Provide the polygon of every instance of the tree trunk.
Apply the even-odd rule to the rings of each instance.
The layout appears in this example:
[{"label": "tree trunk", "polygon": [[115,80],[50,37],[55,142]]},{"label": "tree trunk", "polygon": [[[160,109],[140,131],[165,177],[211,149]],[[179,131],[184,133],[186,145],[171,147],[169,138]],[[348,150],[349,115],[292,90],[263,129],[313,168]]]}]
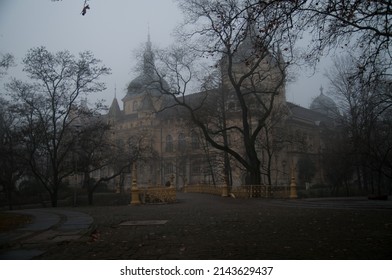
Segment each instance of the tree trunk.
[{"label": "tree trunk", "polygon": [[52,207],[54,207],[54,208],[58,206],[58,187],[54,187],[53,192],[50,193],[51,203]]},{"label": "tree trunk", "polygon": [[92,185],[90,181],[90,174],[87,170],[85,173],[84,171],[84,175],[83,188],[85,188],[87,190],[88,198],[88,203],[89,205],[93,205],[93,194],[95,189],[95,185]]},{"label": "tree trunk", "polygon": [[12,192],[13,188],[9,186],[4,186],[4,188],[6,191],[7,200],[8,204],[9,210],[13,210]]},{"label": "tree trunk", "polygon": [[260,185],[261,183],[261,179],[260,166],[261,164],[256,155],[251,161],[250,160],[251,164],[247,170],[247,177],[246,184],[249,185]]},{"label": "tree trunk", "polygon": [[94,191],[93,193],[93,188],[89,186],[88,191],[88,203],[90,206],[93,205],[93,195]]},{"label": "tree trunk", "polygon": [[248,163],[249,163],[247,167],[248,176],[248,180],[247,184],[252,185],[260,185],[261,183],[261,174],[260,170],[261,166],[261,162],[258,157],[257,153],[255,149],[255,145],[251,144],[250,138],[245,137],[246,150],[248,157]]}]

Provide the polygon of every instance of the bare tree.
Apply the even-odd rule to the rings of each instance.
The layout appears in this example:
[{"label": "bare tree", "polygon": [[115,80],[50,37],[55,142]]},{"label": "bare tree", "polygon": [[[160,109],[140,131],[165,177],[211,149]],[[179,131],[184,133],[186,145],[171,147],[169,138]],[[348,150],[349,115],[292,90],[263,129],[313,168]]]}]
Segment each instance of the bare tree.
[{"label": "bare tree", "polygon": [[[7,100],[0,96],[0,159],[1,157],[0,166],[0,183],[6,196],[9,208],[11,211],[13,208],[13,198],[12,196],[16,189],[17,182],[24,173],[24,166],[20,156],[23,152],[20,143],[21,140],[19,123],[13,111],[13,106]],[[7,74],[7,69],[15,65],[13,54],[5,53],[7,54],[0,54],[0,79]]]},{"label": "bare tree", "polygon": [[390,117],[391,104],[384,101],[386,95],[390,90],[389,82],[382,79],[373,80],[373,82],[369,82],[369,76],[373,74],[371,70],[363,72],[360,76],[356,74],[357,60],[350,57],[344,57],[335,61],[334,67],[327,75],[331,83],[330,88],[339,101],[340,108],[343,113],[342,124],[347,134],[348,140],[351,144],[351,148],[348,152],[353,154],[359,186],[366,188],[371,185],[374,193],[373,185],[377,182],[378,186],[382,185],[381,179],[383,175],[389,177],[391,173],[389,168],[392,148],[389,137]]},{"label": "bare tree", "polygon": [[340,191],[341,187],[345,187],[347,196],[349,193],[349,186],[355,173],[356,166],[359,166],[358,159],[354,153],[352,143],[347,135],[341,131],[334,129],[336,130],[327,130],[323,131],[323,137],[326,141],[321,156],[322,158],[321,163],[323,167],[324,175],[327,184],[329,185],[332,195],[338,196]]},{"label": "bare tree", "polygon": [[[75,139],[72,150],[74,154],[74,161],[75,165],[73,168],[74,174],[83,173],[83,179],[82,188],[87,191],[89,205],[93,205],[93,197],[94,193],[100,184],[111,180],[122,174],[125,170],[128,171],[130,167],[130,160],[126,152],[123,148],[116,145],[110,138],[111,131],[110,126],[102,116],[96,112],[85,107],[78,109],[83,111],[78,113],[78,119],[75,119],[72,134]],[[99,176],[93,176],[94,172],[99,173]],[[102,172],[104,170],[107,172]]]},{"label": "bare tree", "polygon": [[6,196],[8,205],[11,211],[13,208],[13,195],[17,188],[17,183],[25,173],[26,169],[26,165],[23,161],[23,155],[25,151],[21,143],[22,138],[21,129],[17,118],[13,111],[12,105],[4,99],[0,98],[0,159],[1,157],[0,166],[0,183]]},{"label": "bare tree", "polygon": [[0,78],[4,75],[5,75],[8,68],[14,65],[14,56],[8,53],[6,54],[0,54]]},{"label": "bare tree", "polygon": [[[292,47],[296,38],[291,29],[292,25],[291,16],[297,7],[296,3],[288,1],[242,1],[232,0],[223,2],[203,0],[195,0],[180,3],[180,7],[188,17],[181,31],[181,41],[186,42],[184,46],[175,48],[158,56],[157,73],[168,81],[171,87],[167,89],[162,88],[164,93],[171,96],[174,101],[170,106],[179,106],[189,113],[193,123],[201,129],[205,138],[211,146],[219,150],[226,152],[243,166],[247,174],[247,183],[260,184],[261,180],[260,170],[261,164],[256,147],[257,139],[279,98],[283,98],[287,67],[292,56]],[[187,89],[191,83],[192,79],[197,78],[196,63],[203,56],[215,61],[215,66],[220,70],[222,83],[221,87],[229,99],[236,104],[236,111],[232,116],[236,115],[238,122],[226,120],[227,126],[217,125],[216,113],[220,110],[216,106],[217,95],[216,90],[204,91],[198,94],[187,96]],[[224,140],[221,133],[225,133],[235,140],[236,145],[228,145]],[[204,73],[208,67],[203,67]]]},{"label": "bare tree", "polygon": [[273,161],[286,144],[294,141],[293,136],[288,140],[288,133],[283,130],[282,126],[288,114],[288,109],[282,104],[278,104],[274,110],[266,121],[261,134],[256,144],[259,153],[263,155],[261,164],[262,174],[265,176],[267,185],[272,185],[273,178],[272,177],[274,170],[276,175],[279,171],[279,169],[273,166]]},{"label": "bare tree", "polygon": [[375,80],[380,75],[390,75],[389,70],[392,64],[392,60],[390,39],[392,35],[392,12],[390,0],[366,0],[368,1],[354,0],[343,1],[337,0],[312,0],[310,1],[301,1],[305,3],[301,7],[302,12],[300,16],[303,21],[302,26],[304,30],[308,30],[312,35],[313,38],[307,55],[310,60],[318,60],[320,55],[325,51],[337,48],[345,50],[356,56],[359,62],[356,71],[360,76],[363,71],[373,74],[368,77]]},{"label": "bare tree", "polygon": [[96,59],[90,52],[82,52],[77,59],[67,51],[58,52],[53,54],[44,47],[37,47],[29,50],[23,61],[24,70],[32,81],[31,83],[14,80],[8,85],[8,90],[19,110],[20,118],[24,127],[24,136],[25,146],[27,150],[26,159],[29,163],[32,172],[50,194],[52,206],[56,208],[59,189],[63,184],[64,179],[73,172],[69,162],[72,148],[75,140],[72,136],[72,127],[76,117],[72,114],[75,110],[82,95],[102,91],[105,87],[103,83],[99,82],[99,78],[110,73],[110,69],[102,65],[100,60]]}]

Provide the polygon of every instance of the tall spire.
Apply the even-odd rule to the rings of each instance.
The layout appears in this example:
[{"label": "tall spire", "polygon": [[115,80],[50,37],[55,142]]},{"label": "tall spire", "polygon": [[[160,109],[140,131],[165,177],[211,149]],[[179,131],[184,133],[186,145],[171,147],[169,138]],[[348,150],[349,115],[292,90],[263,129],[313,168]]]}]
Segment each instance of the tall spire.
[{"label": "tall spire", "polygon": [[320,95],[323,95],[323,86],[321,84],[320,89]]},{"label": "tall spire", "polygon": [[114,98],[110,107],[109,110],[108,114],[111,119],[114,120],[118,119],[121,115],[121,110],[118,103],[116,96],[117,95],[117,91],[116,84],[115,85]]},{"label": "tall spire", "polygon": [[148,32],[147,43],[147,47],[150,47],[151,49],[151,45],[150,30],[150,26],[148,22]]},{"label": "tall spire", "polygon": [[144,73],[148,75],[153,75],[154,71],[154,54],[153,54],[151,41],[150,34],[150,27],[148,24],[148,32],[147,36],[146,49],[144,53]]}]

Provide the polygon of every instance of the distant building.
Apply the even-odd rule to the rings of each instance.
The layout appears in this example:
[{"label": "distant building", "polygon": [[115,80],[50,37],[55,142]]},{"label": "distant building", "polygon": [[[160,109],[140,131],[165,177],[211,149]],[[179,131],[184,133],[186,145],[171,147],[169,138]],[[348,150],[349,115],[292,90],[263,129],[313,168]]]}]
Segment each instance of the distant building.
[{"label": "distant building", "polygon": [[[158,84],[153,70],[154,58],[149,35],[143,58],[143,68],[141,73],[129,83],[126,94],[122,99],[121,108],[116,96],[111,104],[107,117],[112,126],[112,137],[117,144],[126,146],[131,141],[138,139],[140,145],[150,146],[154,154],[138,162],[138,184],[142,186],[153,185],[164,185],[168,182],[172,182],[177,188],[181,188],[186,184],[209,183],[221,184],[224,180],[222,172],[224,154],[207,144],[200,132],[189,120],[188,114],[178,107],[162,110],[165,106],[172,104],[170,98],[162,94],[159,89],[170,86],[164,81]],[[276,107],[282,114],[280,122],[271,129],[273,153],[268,156],[266,150],[260,149],[260,157],[262,161],[263,184],[288,185],[290,180],[291,170],[295,170],[299,184],[305,185],[324,183],[324,178],[321,160],[321,154],[323,147],[323,140],[322,135],[324,130],[333,128],[335,115],[338,111],[332,100],[322,93],[313,101],[310,110],[286,101],[284,86],[275,102]],[[227,113],[228,122],[234,124],[240,121],[238,105],[228,89],[225,93],[225,109]],[[230,163],[231,173],[230,184],[237,185],[246,184],[246,172],[231,158]],[[199,92],[187,96],[189,102],[205,96],[206,92]],[[301,174],[301,164],[307,164],[313,171],[306,174]],[[124,184],[127,188],[131,182],[131,174],[126,174]],[[229,145],[235,145],[235,135],[228,136]],[[259,139],[261,144],[268,139],[262,132]],[[223,90],[218,88],[215,93],[209,93],[210,98]],[[237,71],[242,71],[240,65]],[[244,44],[243,48],[249,47]]]},{"label": "distant building", "polygon": [[339,111],[337,106],[335,102],[329,97],[323,94],[323,87],[320,87],[320,95],[315,98],[312,102],[310,106],[310,110],[318,112],[331,118],[337,118],[339,115]]}]

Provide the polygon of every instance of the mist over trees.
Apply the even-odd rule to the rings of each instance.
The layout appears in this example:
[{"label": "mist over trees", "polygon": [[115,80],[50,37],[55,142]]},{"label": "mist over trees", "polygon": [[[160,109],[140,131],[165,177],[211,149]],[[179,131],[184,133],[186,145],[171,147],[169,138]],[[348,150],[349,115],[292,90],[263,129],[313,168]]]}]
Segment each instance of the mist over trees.
[{"label": "mist over trees", "polygon": [[[189,119],[198,128],[208,145],[222,152],[225,177],[230,178],[230,166],[235,163],[245,171],[247,184],[260,184],[263,176],[267,176],[269,185],[272,181],[270,162],[274,154],[280,147],[279,138],[274,134],[286,112],[277,106],[284,97],[285,86],[291,72],[290,66],[303,61],[316,64],[322,56],[338,51],[349,55],[345,58],[339,58],[328,74],[331,92],[339,103],[342,131],[346,132],[331,138],[324,150],[323,163],[331,185],[347,185],[354,175],[359,187],[377,192],[392,179],[391,149],[392,105],[390,70],[392,65],[390,44],[392,11],[390,1],[384,0],[349,1],[327,0],[275,0],[269,1],[247,0],[192,0],[177,2],[184,15],[184,22],[176,31],[177,45],[155,52],[155,64],[149,66],[164,95],[171,97],[172,102],[166,104],[166,108],[178,107],[188,112]],[[50,194],[52,206],[57,206],[58,192],[64,187],[66,179],[77,173],[84,173],[84,187],[89,190],[90,203],[99,182],[107,181],[127,170],[132,162],[140,153],[134,144],[129,144],[128,151],[121,150],[106,137],[110,127],[99,119],[102,105],[89,109],[83,108],[81,100],[87,96],[105,90],[105,85],[99,80],[110,73],[110,69],[88,51],[75,56],[66,51],[52,53],[44,47],[30,49],[23,60],[24,69],[29,81],[13,80],[6,87],[8,95],[0,98],[0,183],[12,208],[12,195],[22,177],[33,177],[39,186]],[[117,158],[115,172],[94,182],[89,178],[93,172],[112,164]],[[6,75],[7,69],[16,63],[12,54],[1,54],[0,59],[0,79]],[[302,51],[298,44],[308,34],[312,39]],[[189,94],[189,89],[197,87],[202,93],[197,96]],[[301,164],[301,169],[308,170],[309,163],[305,159]],[[81,125],[80,119],[95,120]],[[303,173],[305,177],[312,177],[314,172]],[[241,122],[233,122],[236,117]]]},{"label": "mist over trees", "polygon": [[[267,2],[263,3],[248,1],[204,1],[195,0],[178,3],[186,17],[179,34],[184,45],[177,46],[157,56],[155,72],[172,86],[168,89],[162,88],[163,92],[173,98],[175,105],[187,110],[193,122],[202,132],[207,142],[213,147],[231,156],[247,173],[247,184],[261,184],[261,162],[257,148],[257,139],[273,111],[278,99],[283,98],[287,67],[293,58],[291,54],[296,37],[291,28],[291,17],[297,5],[291,2]],[[212,83],[211,74],[200,77],[195,70],[203,57],[215,61],[215,67],[221,71],[218,82]],[[198,78],[203,87],[204,93],[198,98],[188,97],[186,90],[193,78]],[[216,107],[218,95],[215,91],[216,83],[225,92],[230,92],[222,109]],[[236,106],[232,115],[240,116],[240,124],[231,122],[224,114],[230,101]],[[227,142],[227,134],[233,139],[231,146]],[[213,72],[212,68],[204,67],[205,72]],[[208,88],[211,83],[213,88]]]},{"label": "mist over trees", "polygon": [[0,54],[0,78],[2,78],[6,73],[9,67],[13,66],[14,64],[14,58],[12,54],[6,53],[8,54]]},{"label": "mist over trees", "polygon": [[[391,104],[389,99],[391,88],[391,82],[383,79],[384,75],[378,75],[378,79],[374,78],[370,79],[369,76],[374,74],[373,70],[365,71],[358,75],[357,70],[357,61],[351,57],[340,57],[334,61],[334,67],[329,71],[327,75],[330,81],[330,90],[338,102],[342,114],[341,123],[342,127],[345,132],[343,138],[344,144],[337,144],[345,149],[338,151],[341,155],[340,161],[340,165],[344,162],[347,166],[351,166],[353,170],[345,174],[356,174],[356,179],[359,187],[369,190],[373,193],[381,193],[381,189],[385,188],[389,185],[392,178],[391,162],[392,158],[392,146],[390,129],[392,124],[391,113]],[[347,158],[343,162],[341,158]]]},{"label": "mist over trees", "polygon": [[86,111],[80,110],[80,99],[86,95],[101,91],[105,88],[104,84],[98,81],[101,77],[110,73],[110,69],[105,66],[89,52],[80,53],[77,58],[67,51],[62,51],[55,53],[51,53],[44,46],[30,49],[23,60],[24,69],[30,80],[29,82],[13,79],[7,86],[7,91],[12,102],[9,107],[18,123],[16,127],[21,135],[20,140],[17,144],[23,151],[21,155],[22,159],[28,166],[28,174],[34,177],[38,182],[50,195],[52,207],[57,206],[58,194],[60,190],[64,185],[64,180],[74,172],[71,158],[76,142],[75,128],[78,120]]},{"label": "mist over trees", "polygon": [[[185,2],[177,2],[186,19],[177,31],[180,44],[157,53],[154,67],[154,75],[168,82],[169,88],[161,86],[164,93],[171,96],[173,101],[168,107],[178,106],[188,111],[190,119],[200,130],[208,143],[241,166],[247,173],[247,184],[260,184],[262,173],[271,181],[269,165],[276,143],[268,143],[268,138],[261,146],[258,140],[262,137],[267,138],[275,128],[271,127],[271,123],[278,123],[274,111],[278,111],[278,99],[282,97],[291,65],[302,61],[316,63],[323,55],[336,51],[347,51],[355,61],[348,77],[353,80],[360,80],[363,86],[371,87],[381,81],[385,90],[377,96],[378,103],[390,103],[390,94],[388,89],[391,59],[389,42],[390,32],[390,12],[388,1],[273,1],[231,1],[195,0]],[[306,55],[301,55],[297,44],[308,32],[312,38],[308,46]],[[203,92],[198,98],[188,95],[188,89],[196,81]],[[352,90],[365,98],[366,92],[351,82]],[[230,115],[237,114],[241,120],[241,125],[233,124],[230,119]],[[236,113],[228,112],[229,104],[236,104]],[[225,160],[225,174],[229,177],[229,161]],[[217,87],[223,92],[231,92],[224,98],[216,91]],[[277,139],[276,135],[269,139]]]},{"label": "mist over trees", "polygon": [[360,77],[364,72],[368,72],[368,78],[371,81],[377,80],[381,74],[385,79],[389,79],[392,60],[390,40],[392,33],[392,13],[390,1],[384,0],[368,0],[364,1],[356,0],[345,1],[331,0],[312,0],[308,1],[297,1],[302,3],[300,10],[300,14],[302,18],[299,24],[305,30],[310,33],[312,38],[305,58],[311,61],[317,61],[321,56],[334,50],[340,50],[350,54],[356,58],[356,72]]},{"label": "mist over trees", "polygon": [[312,38],[305,57],[308,61],[317,62],[322,55],[338,51],[341,55],[335,59],[333,67],[328,71],[327,76],[330,81],[330,94],[337,100],[342,114],[341,123],[343,133],[330,140],[324,156],[324,161],[331,183],[335,187],[348,185],[353,176],[358,187],[372,193],[384,193],[391,181],[391,151],[390,134],[391,120],[390,116],[391,108],[391,71],[392,61],[390,40],[392,32],[392,11],[390,1],[364,1],[354,0],[346,1],[326,0],[322,1],[312,0],[304,2],[300,12],[303,16],[300,25],[311,34]]}]

